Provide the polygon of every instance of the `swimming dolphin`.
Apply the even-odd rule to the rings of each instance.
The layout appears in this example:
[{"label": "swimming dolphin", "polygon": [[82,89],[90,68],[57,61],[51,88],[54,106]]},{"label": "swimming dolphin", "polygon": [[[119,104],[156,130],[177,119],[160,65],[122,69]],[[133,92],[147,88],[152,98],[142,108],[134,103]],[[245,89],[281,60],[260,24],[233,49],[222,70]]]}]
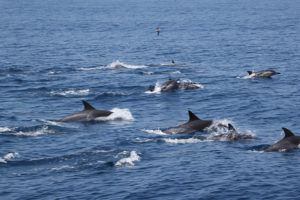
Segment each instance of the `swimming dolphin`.
[{"label": "swimming dolphin", "polygon": [[113,113],[112,112],[103,110],[97,110],[88,103],[87,102],[83,100],[82,102],[84,106],[84,110],[81,111],[73,114],[69,116],[63,118],[57,121],[60,122],[85,122],[94,120],[98,117],[106,117]]},{"label": "swimming dolphin", "polygon": [[300,143],[300,136],[295,136],[291,131],[286,128],[282,128],[285,134],[285,137],[276,143],[265,150],[265,152],[283,151],[289,151],[293,149],[297,148]]},{"label": "swimming dolphin", "polygon": [[177,80],[170,78],[169,80],[161,85],[161,92],[165,92],[175,90],[173,89],[177,89],[179,88],[179,84],[180,84],[178,80],[180,79],[175,79]]},{"label": "swimming dolphin", "polygon": [[250,78],[258,77],[265,78],[272,78],[270,77],[277,74],[281,74],[280,73],[270,69],[266,70],[264,70],[256,72],[251,71],[247,71],[249,75]]},{"label": "swimming dolphin", "polygon": [[194,114],[190,111],[188,111],[189,115],[189,121],[183,124],[176,127],[170,128],[166,130],[163,131],[164,133],[169,134],[176,134],[191,133],[199,131],[203,131],[203,130],[211,125],[212,125],[213,121],[211,120],[202,120],[200,119]]},{"label": "swimming dolphin", "polygon": [[228,127],[228,133],[227,133],[216,135],[207,139],[211,140],[226,141],[234,141],[246,139],[257,139],[251,135],[243,134],[238,133],[234,127],[229,122]]}]

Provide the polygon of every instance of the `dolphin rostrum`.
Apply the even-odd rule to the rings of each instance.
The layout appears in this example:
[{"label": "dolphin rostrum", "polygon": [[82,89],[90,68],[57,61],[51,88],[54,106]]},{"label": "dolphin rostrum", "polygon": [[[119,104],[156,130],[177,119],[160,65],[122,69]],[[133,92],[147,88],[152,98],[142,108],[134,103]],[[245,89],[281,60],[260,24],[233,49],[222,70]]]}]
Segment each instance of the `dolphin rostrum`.
[{"label": "dolphin rostrum", "polygon": [[63,118],[57,121],[60,122],[85,122],[94,120],[99,117],[106,117],[113,113],[111,111],[101,110],[97,110],[88,103],[86,101],[82,100],[82,102],[84,106],[84,110],[81,111],[73,114],[69,116]]},{"label": "dolphin rostrum", "polygon": [[202,120],[200,119],[194,114],[190,111],[188,111],[189,113],[189,121],[183,124],[163,131],[164,133],[169,134],[176,134],[191,133],[199,131],[203,131],[203,130],[211,125],[212,125],[213,121],[211,120]]},{"label": "dolphin rostrum", "polygon": [[265,152],[285,151],[289,151],[293,149],[297,148],[300,143],[300,136],[295,136],[291,131],[286,128],[282,128],[285,134],[285,137],[276,143],[265,150]]},{"label": "dolphin rostrum", "polygon": [[258,77],[265,78],[272,78],[270,77],[277,74],[281,74],[280,73],[270,69],[266,70],[264,70],[256,72],[251,71],[247,71],[249,75],[250,78]]}]

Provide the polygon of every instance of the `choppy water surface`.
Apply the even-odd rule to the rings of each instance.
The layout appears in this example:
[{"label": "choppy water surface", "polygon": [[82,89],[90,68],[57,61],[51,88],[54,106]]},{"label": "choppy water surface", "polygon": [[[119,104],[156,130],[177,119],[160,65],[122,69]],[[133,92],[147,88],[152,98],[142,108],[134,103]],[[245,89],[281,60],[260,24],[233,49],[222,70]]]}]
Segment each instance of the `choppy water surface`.
[{"label": "choppy water surface", "polygon": [[[263,150],[283,137],[281,127],[287,127],[300,136],[299,114],[300,104],[299,82],[300,44],[299,31],[300,3],[296,1],[241,1],[237,0],[189,1],[139,1],[135,0],[129,1],[20,1],[0,1],[0,173],[0,199],[226,199],[297,199],[300,193],[298,185],[300,168],[300,153],[298,149],[290,152],[264,153]],[[227,124],[232,123],[239,132],[256,136],[259,140],[249,140],[233,142],[207,140],[209,136],[217,135],[219,130],[179,135],[165,135],[162,130],[184,123],[188,120],[187,110],[192,110],[200,119],[210,119]],[[115,114],[103,120],[86,123],[59,123],[55,121],[83,109],[80,100],[86,100],[97,109],[110,110]],[[178,78],[182,81],[198,83],[199,88],[191,90],[180,89],[173,92],[159,92],[159,86],[170,78]],[[248,69],[256,71],[270,68],[282,73],[270,79],[246,79]],[[158,37],[155,31],[158,26],[161,31]],[[149,86],[157,90],[150,91]]]}]

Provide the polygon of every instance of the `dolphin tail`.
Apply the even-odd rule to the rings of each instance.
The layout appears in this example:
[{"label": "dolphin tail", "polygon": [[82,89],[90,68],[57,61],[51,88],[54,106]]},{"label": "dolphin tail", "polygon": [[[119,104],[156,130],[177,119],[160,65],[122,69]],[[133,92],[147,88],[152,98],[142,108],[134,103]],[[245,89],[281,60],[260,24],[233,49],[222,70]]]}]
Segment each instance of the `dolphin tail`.
[{"label": "dolphin tail", "polygon": [[85,101],[83,99],[82,102],[84,106],[84,110],[95,110],[95,108]]},{"label": "dolphin tail", "polygon": [[282,128],[285,134],[285,138],[293,136],[295,136],[289,129],[282,127],[284,128]]},{"label": "dolphin tail", "polygon": [[253,72],[251,71],[247,71],[250,76]]}]

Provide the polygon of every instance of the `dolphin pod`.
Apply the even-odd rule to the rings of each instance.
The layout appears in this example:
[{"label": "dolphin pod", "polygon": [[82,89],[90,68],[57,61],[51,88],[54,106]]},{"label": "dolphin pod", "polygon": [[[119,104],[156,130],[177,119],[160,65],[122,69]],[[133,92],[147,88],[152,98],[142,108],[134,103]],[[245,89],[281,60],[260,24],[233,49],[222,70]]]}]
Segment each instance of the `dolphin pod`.
[{"label": "dolphin pod", "polygon": [[[164,133],[169,134],[184,134],[193,133],[199,131],[203,131],[209,127],[213,124],[213,120],[202,120],[196,116],[192,111],[188,111],[189,116],[189,120],[185,123],[174,127],[169,128],[163,131]],[[86,101],[82,100],[84,106],[83,110],[65,117],[57,121],[60,122],[86,122],[94,120],[100,117],[106,117],[112,114],[114,112],[103,110],[97,110]],[[286,128],[282,128],[286,136],[279,141],[265,149],[264,152],[274,152],[289,151],[296,148],[300,146],[300,137],[293,134],[290,130]],[[221,134],[210,137],[209,140],[217,140],[215,141],[227,140],[234,141],[242,139],[257,139],[251,135],[243,134],[238,133],[234,127],[230,124],[226,125],[220,124],[218,126],[227,128],[228,132],[224,134]],[[275,75],[280,73],[273,70],[264,70],[256,72],[248,71],[250,78],[258,77],[265,78],[271,78],[271,76]],[[171,91],[180,87],[179,79],[169,79],[168,81],[161,85],[161,91]]]},{"label": "dolphin pod", "polygon": [[[185,123],[174,127],[169,128],[163,131],[164,133],[169,134],[187,134],[202,131],[209,127],[213,124],[213,120],[202,120],[195,115],[192,111],[188,111],[189,116],[189,120]],[[94,120],[99,117],[106,117],[112,114],[114,112],[103,110],[97,110],[86,101],[82,100],[84,106],[83,110],[58,120],[58,122],[86,122]],[[295,136],[290,130],[286,128],[282,128],[285,134],[285,137],[273,145],[272,145],[263,151],[268,152],[274,152],[289,151],[296,148],[300,145],[300,136]],[[228,126],[221,124],[217,125],[228,129],[228,132],[224,134],[221,134],[210,137],[208,140],[222,141],[234,141],[246,139],[257,139],[251,135],[243,134],[238,133],[234,127],[229,123]]]},{"label": "dolphin pod", "polygon": [[60,122],[86,122],[94,120],[99,117],[106,117],[113,113],[111,111],[101,110],[97,110],[92,106],[88,103],[86,101],[82,100],[82,102],[84,106],[84,110],[81,111],[65,117],[57,121]]}]

